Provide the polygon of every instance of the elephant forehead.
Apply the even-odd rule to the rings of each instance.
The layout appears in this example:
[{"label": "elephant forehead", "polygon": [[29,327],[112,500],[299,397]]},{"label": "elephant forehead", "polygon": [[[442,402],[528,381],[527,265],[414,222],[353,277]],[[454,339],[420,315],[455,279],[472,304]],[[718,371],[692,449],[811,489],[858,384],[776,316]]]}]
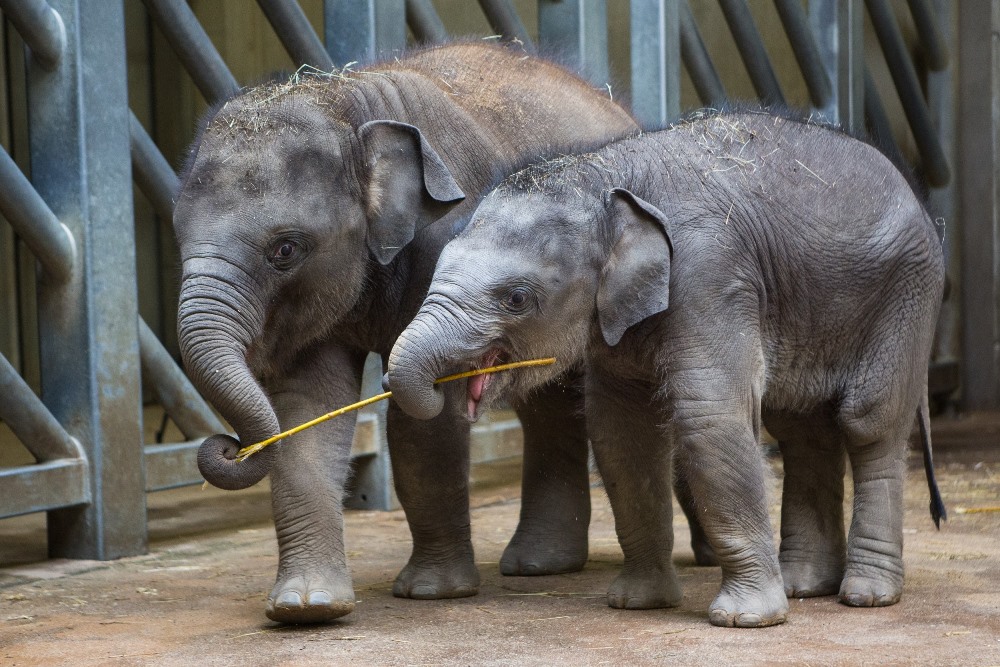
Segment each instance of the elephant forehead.
[{"label": "elephant forehead", "polygon": [[466,231],[460,238],[468,248],[482,248],[497,249],[505,253],[522,250],[544,257],[568,252],[577,247],[588,235],[593,217],[584,200],[558,199],[547,195],[535,193],[528,194],[518,193],[513,194],[493,193],[480,207]]}]

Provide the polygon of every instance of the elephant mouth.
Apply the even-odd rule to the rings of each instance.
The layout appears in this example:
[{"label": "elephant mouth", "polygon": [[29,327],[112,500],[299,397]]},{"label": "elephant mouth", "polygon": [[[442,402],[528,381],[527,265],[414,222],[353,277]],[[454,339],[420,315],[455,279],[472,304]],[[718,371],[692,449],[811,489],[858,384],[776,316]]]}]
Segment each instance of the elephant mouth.
[{"label": "elephant mouth", "polygon": [[[485,374],[470,377],[467,382],[467,417],[472,422],[477,421],[484,410],[483,398],[493,382],[494,376],[490,374]],[[495,347],[487,351],[473,366],[473,370],[487,368],[502,363],[506,360],[506,355],[502,349]]]}]

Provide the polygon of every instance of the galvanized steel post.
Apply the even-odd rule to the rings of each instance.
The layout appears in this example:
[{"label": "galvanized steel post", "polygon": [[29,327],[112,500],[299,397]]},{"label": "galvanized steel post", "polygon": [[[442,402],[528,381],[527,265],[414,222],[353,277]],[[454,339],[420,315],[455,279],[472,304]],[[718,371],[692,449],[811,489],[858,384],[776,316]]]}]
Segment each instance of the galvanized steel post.
[{"label": "galvanized steel post", "polygon": [[642,126],[649,128],[659,127],[678,117],[680,113],[680,66],[679,11],[678,0],[630,0],[631,48],[631,76],[632,110]]},{"label": "galvanized steel post", "polygon": [[43,278],[39,285],[39,308],[42,398],[64,429],[82,444],[89,462],[91,504],[48,512],[50,556],[107,560],[145,552],[147,539],[143,471],[132,184],[129,157],[129,125],[123,4],[101,0],[52,0],[66,30],[66,55],[52,72],[34,64],[29,65],[29,114],[33,184],[51,209],[74,236],[78,259],[68,283],[57,284]]},{"label": "galvanized steel post", "polygon": [[833,87],[833,95],[828,105],[816,108],[817,112],[829,122],[839,125],[848,131],[859,132],[863,129],[864,117],[864,89],[863,8],[861,0],[810,0],[808,7],[808,17],[817,40],[820,54]]},{"label": "galvanized steel post", "polygon": [[324,0],[324,28],[326,49],[335,65],[342,66],[352,62],[363,62],[373,60],[378,54],[395,49],[403,49],[406,44],[406,13],[404,0],[359,0],[349,3],[333,0]]},{"label": "galvanized steel post", "polygon": [[607,85],[609,78],[607,9],[606,0],[539,0],[539,43],[546,47],[554,47],[557,52],[563,54],[574,61],[582,74],[597,86]]}]

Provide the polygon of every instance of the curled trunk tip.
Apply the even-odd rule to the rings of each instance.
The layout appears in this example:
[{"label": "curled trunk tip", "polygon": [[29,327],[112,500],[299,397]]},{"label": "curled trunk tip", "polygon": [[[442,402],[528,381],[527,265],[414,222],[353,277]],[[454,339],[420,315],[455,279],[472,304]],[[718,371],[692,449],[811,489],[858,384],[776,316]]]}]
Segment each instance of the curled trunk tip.
[{"label": "curled trunk tip", "polygon": [[199,470],[205,480],[218,488],[226,490],[240,490],[252,486],[263,479],[269,472],[277,449],[267,448],[239,463],[236,459],[237,452],[243,447],[239,441],[229,435],[219,434],[208,437],[199,448],[197,460]]},{"label": "curled trunk tip", "polygon": [[393,393],[393,399],[405,413],[414,418],[426,420],[436,417],[444,408],[445,397],[441,387],[434,383],[440,371],[439,364],[435,362],[436,356],[427,349],[426,341],[413,333],[414,322],[411,326],[400,335],[390,355],[385,382]]}]

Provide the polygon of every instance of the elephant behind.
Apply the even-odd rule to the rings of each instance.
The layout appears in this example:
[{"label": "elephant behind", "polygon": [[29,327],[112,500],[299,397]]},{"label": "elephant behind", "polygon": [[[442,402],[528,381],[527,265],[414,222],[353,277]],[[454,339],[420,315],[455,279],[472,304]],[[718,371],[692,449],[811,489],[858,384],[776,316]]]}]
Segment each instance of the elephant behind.
[{"label": "elephant behind", "polygon": [[[558,357],[557,366],[496,376],[478,383],[468,397],[480,409],[502,395],[521,396],[584,357],[587,367],[587,423],[626,561],[607,598],[614,607],[653,607],[675,605],[681,595],[671,559],[669,476],[674,445],[708,538],[722,565],[722,589],[710,607],[710,621],[716,625],[761,626],[785,621],[787,598],[838,593],[842,602],[855,606],[885,606],[899,601],[903,582],[903,480],[908,436],[917,415],[928,455],[926,372],[944,281],[944,257],[935,227],[905,178],[876,149],[834,130],[761,113],[701,115],[663,131],[617,142],[590,154],[540,163],[516,174],[484,199],[467,228],[442,253],[425,302],[392,351],[387,378],[397,403],[410,414],[426,419],[439,412],[443,397],[433,377],[507,358]],[[785,466],[780,555],[774,553],[757,442],[762,424],[779,440]],[[853,468],[854,501],[849,534],[845,536],[843,512],[845,461]],[[932,481],[932,512],[943,510]]]},{"label": "elephant behind", "polygon": [[[630,116],[602,92],[557,66],[518,51],[483,43],[466,43],[428,49],[359,70],[309,75],[245,90],[210,115],[192,149],[177,198],[174,223],[183,266],[178,325],[181,354],[193,382],[233,426],[240,440],[215,435],[202,446],[198,463],[207,480],[224,488],[244,488],[271,473],[272,502],[279,547],[279,570],[265,610],[270,619],[290,623],[325,621],[350,612],[356,604],[343,544],[342,498],[348,472],[354,420],[328,422],[238,464],[231,459],[237,449],[357,399],[364,357],[371,350],[386,355],[421,303],[441,247],[462,228],[484,188],[521,163],[616,139],[638,130]],[[394,482],[413,537],[413,555],[394,583],[395,596],[442,598],[475,594],[479,581],[471,546],[468,506],[468,422],[460,389],[452,388],[447,411],[428,425],[391,407],[387,418]],[[580,391],[571,378],[548,384],[537,404],[516,406],[525,434],[522,518],[500,564],[505,574],[544,574],[579,569],[586,560],[589,507],[586,436],[579,409]]]}]

